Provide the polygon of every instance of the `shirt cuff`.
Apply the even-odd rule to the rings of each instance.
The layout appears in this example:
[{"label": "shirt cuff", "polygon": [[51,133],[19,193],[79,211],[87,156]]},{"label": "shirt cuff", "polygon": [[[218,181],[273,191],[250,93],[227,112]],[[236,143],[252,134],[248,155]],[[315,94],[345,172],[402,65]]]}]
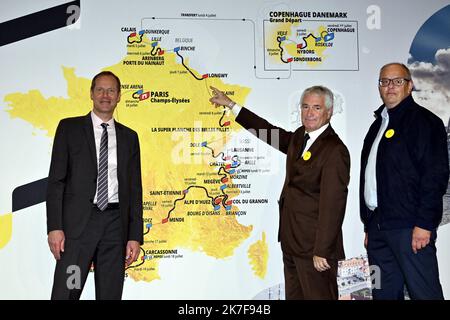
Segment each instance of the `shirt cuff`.
[{"label": "shirt cuff", "polygon": [[242,108],[243,107],[237,104],[236,104],[232,107],[231,111],[232,109],[233,114],[237,117],[240,112]]}]

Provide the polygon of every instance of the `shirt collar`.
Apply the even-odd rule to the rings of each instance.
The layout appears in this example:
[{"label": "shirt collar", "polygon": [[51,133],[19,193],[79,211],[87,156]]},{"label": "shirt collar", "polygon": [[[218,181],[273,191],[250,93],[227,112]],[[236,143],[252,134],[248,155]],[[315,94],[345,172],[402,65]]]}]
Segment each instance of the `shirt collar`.
[{"label": "shirt collar", "polygon": [[329,122],[325,125],[324,125],[320,128],[316,130],[311,132],[306,132],[305,130],[305,134],[308,133],[310,137],[311,140],[313,141],[329,127],[330,123]]},{"label": "shirt collar", "polygon": [[[104,124],[104,121],[97,116],[92,110],[91,113],[91,117],[94,127],[100,127],[103,122]],[[106,122],[110,128],[113,128],[114,126],[114,118],[111,118],[110,120]]]},{"label": "shirt collar", "polygon": [[380,114],[382,118],[386,119],[390,119],[389,118],[388,108],[386,107],[384,107]]}]

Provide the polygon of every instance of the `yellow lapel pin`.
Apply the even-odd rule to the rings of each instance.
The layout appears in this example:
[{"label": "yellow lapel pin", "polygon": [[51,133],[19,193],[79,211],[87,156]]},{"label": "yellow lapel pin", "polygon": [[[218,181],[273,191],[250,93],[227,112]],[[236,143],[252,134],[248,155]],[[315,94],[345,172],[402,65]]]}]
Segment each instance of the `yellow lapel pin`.
[{"label": "yellow lapel pin", "polygon": [[304,155],[303,154],[303,159],[304,161],[308,161],[311,157],[311,153],[310,151],[306,151]]},{"label": "yellow lapel pin", "polygon": [[393,137],[395,133],[396,132],[392,129],[390,129],[386,131],[385,135],[386,139],[387,137],[388,139]]}]

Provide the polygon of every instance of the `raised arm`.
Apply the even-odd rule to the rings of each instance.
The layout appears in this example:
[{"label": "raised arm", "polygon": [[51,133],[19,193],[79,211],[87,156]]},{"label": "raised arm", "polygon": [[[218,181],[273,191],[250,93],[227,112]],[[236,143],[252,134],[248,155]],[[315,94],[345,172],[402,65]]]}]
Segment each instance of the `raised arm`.
[{"label": "raised arm", "polygon": [[264,119],[244,107],[237,106],[235,102],[228,97],[225,93],[216,88],[211,86],[213,96],[210,100],[210,102],[217,106],[224,106],[232,110],[236,116],[236,121],[242,126],[261,140],[276,149],[286,154],[290,140],[293,135],[293,133],[273,125]]}]

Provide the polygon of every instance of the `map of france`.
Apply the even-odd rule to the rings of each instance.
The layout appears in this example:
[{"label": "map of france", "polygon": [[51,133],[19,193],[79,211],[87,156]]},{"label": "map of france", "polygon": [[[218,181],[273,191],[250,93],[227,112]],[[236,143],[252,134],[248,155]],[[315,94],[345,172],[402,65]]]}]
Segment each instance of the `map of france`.
[{"label": "map of france", "polygon": [[[118,105],[114,116],[116,120],[134,129],[139,135],[141,148],[145,234],[139,261],[127,269],[127,276],[135,280],[152,281],[159,278],[158,268],[160,259],[178,259],[184,256],[177,251],[183,249],[198,251],[215,258],[222,259],[232,256],[234,252],[250,235],[253,229],[252,225],[244,225],[238,222],[239,208],[233,205],[233,198],[239,195],[239,184],[233,183],[233,178],[238,173],[239,159],[225,148],[232,134],[242,129],[226,111],[215,109],[209,102],[210,95],[209,86],[218,87],[232,95],[234,100],[243,104],[250,90],[241,86],[226,84],[219,78],[200,73],[188,67],[189,61],[183,57],[183,49],[174,50],[159,47],[158,43],[152,42],[144,35],[140,35],[139,40],[131,44],[128,36],[127,55],[116,64],[102,68],[118,75],[122,83],[121,101]],[[39,90],[34,89],[24,93],[12,93],[4,97],[9,106],[8,112],[11,118],[19,118],[46,132],[48,138],[53,139],[58,122],[64,118],[86,114],[92,109],[89,97],[90,79],[78,77],[74,68],[61,67],[67,84],[67,97],[44,97]],[[249,263],[257,276],[263,278],[267,267],[268,249],[264,233],[259,241],[250,246],[248,253]]]}]

